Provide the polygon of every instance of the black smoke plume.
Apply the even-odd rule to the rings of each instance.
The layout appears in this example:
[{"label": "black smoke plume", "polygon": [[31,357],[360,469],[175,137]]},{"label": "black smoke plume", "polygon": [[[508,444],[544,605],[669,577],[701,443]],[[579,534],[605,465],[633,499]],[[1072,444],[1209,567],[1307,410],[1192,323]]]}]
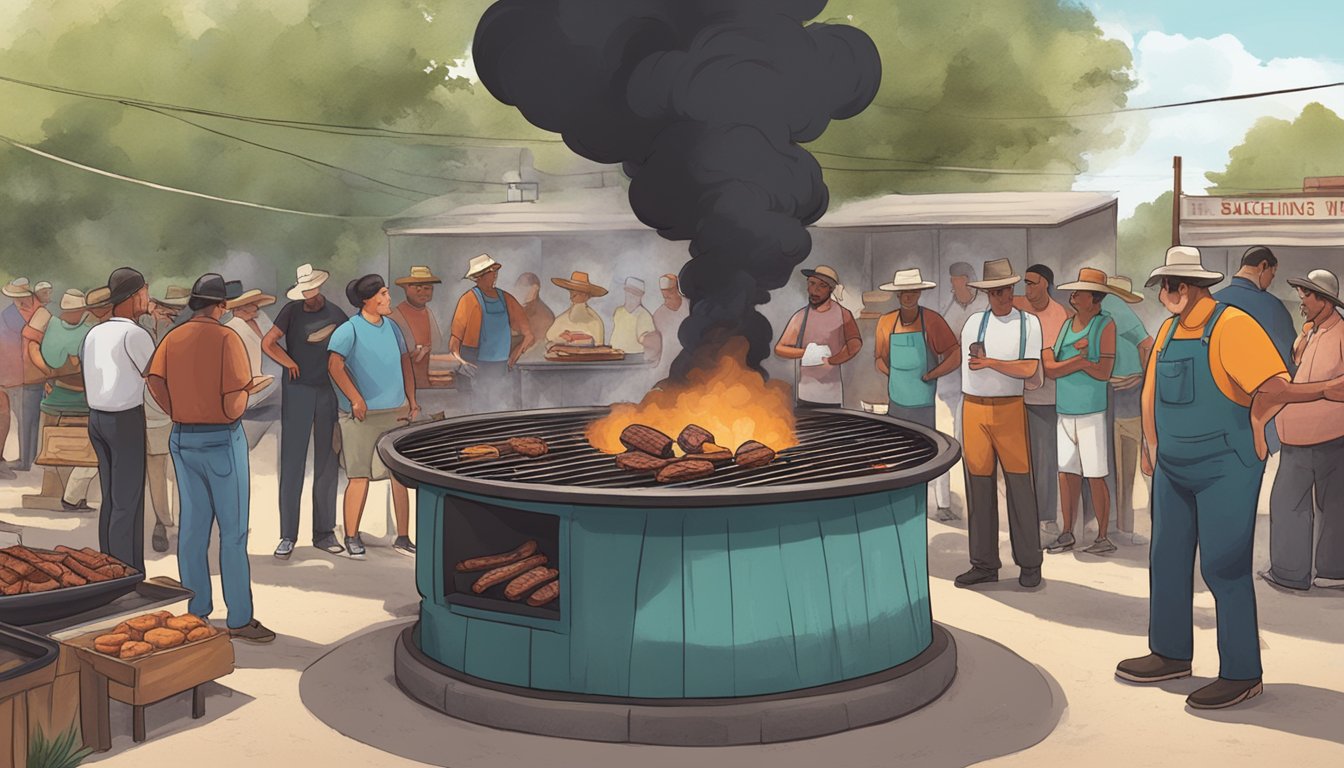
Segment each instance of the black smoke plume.
[{"label": "black smoke plume", "polygon": [[559,134],[577,154],[601,163],[620,163],[631,180],[629,199],[636,217],[669,240],[689,240],[690,260],[680,272],[681,285],[692,310],[678,333],[684,350],[671,372],[678,379],[736,335],[749,341],[748,364],[759,371],[773,344],[770,323],[755,309],[791,279],[812,248],[807,228],[826,212],[829,197],[817,160],[799,145],[819,138],[831,120],[855,116],[870,104],[880,84],[881,62],[872,39],[851,26],[807,22],[822,12],[826,0],[500,0],[487,10],[476,29],[472,54],[480,79],[498,100],[516,107],[534,125]]}]

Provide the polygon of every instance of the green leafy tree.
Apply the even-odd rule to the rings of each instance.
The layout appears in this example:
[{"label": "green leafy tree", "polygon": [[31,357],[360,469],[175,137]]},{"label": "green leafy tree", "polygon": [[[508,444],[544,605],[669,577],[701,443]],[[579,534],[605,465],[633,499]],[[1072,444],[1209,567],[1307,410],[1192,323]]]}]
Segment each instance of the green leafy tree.
[{"label": "green leafy tree", "polygon": [[1142,285],[1150,271],[1161,262],[1166,250],[1171,244],[1171,229],[1173,193],[1169,191],[1159,196],[1156,200],[1139,205],[1131,216],[1119,223],[1117,235],[1117,258],[1119,273],[1130,277],[1136,285]]},{"label": "green leafy tree", "polygon": [[1228,163],[1224,171],[1206,173],[1207,179],[1215,185],[1208,193],[1214,195],[1256,191],[1301,190],[1304,177],[1344,174],[1341,150],[1344,145],[1344,120],[1338,114],[1319,103],[1313,102],[1305,107],[1295,120],[1262,117],[1249,130],[1241,144],[1230,150]]}]

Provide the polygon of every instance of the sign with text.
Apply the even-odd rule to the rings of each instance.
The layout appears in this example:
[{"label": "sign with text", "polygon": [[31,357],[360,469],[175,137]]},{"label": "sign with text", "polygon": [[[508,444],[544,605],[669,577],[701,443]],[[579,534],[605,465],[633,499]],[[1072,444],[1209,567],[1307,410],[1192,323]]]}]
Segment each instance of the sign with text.
[{"label": "sign with text", "polygon": [[1225,223],[1279,221],[1344,221],[1344,195],[1334,196],[1287,197],[1181,197],[1181,219],[1191,221],[1217,221]]}]

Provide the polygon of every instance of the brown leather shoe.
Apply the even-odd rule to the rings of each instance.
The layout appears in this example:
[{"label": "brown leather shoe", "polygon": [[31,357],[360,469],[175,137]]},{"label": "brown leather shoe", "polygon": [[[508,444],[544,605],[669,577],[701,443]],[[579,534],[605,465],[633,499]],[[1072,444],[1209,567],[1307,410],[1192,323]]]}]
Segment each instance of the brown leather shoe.
[{"label": "brown leather shoe", "polygon": [[1130,682],[1147,684],[1189,677],[1191,673],[1191,662],[1171,659],[1152,653],[1145,656],[1123,660],[1117,666],[1115,676]]},{"label": "brown leather shoe", "polygon": [[1219,709],[1234,706],[1262,693],[1263,689],[1262,680],[1258,678],[1251,680],[1232,680],[1220,678],[1214,682],[1197,690],[1188,696],[1186,701],[1189,706],[1196,709]]}]

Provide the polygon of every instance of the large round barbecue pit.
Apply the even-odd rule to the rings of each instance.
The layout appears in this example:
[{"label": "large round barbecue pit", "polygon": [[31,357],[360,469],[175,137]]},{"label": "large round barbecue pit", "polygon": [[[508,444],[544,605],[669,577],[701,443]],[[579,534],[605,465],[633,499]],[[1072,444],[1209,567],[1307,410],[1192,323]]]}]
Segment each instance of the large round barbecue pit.
[{"label": "large round barbecue pit", "polygon": [[[614,456],[592,448],[584,431],[608,409],[585,408],[475,415],[404,428],[383,436],[378,449],[390,471],[417,492],[419,622],[403,634],[395,649],[396,681],[410,696],[448,715],[494,727],[559,737],[670,745],[725,745],[783,741],[832,733],[893,719],[928,704],[948,688],[955,673],[957,652],[947,632],[932,622],[927,577],[926,483],[949,469],[960,457],[956,442],[930,429],[882,416],[835,409],[799,411],[796,443],[762,467],[721,464],[709,476],[669,483],[618,466]],[[537,437],[547,444],[545,455],[506,454],[480,461],[463,448]]]}]

